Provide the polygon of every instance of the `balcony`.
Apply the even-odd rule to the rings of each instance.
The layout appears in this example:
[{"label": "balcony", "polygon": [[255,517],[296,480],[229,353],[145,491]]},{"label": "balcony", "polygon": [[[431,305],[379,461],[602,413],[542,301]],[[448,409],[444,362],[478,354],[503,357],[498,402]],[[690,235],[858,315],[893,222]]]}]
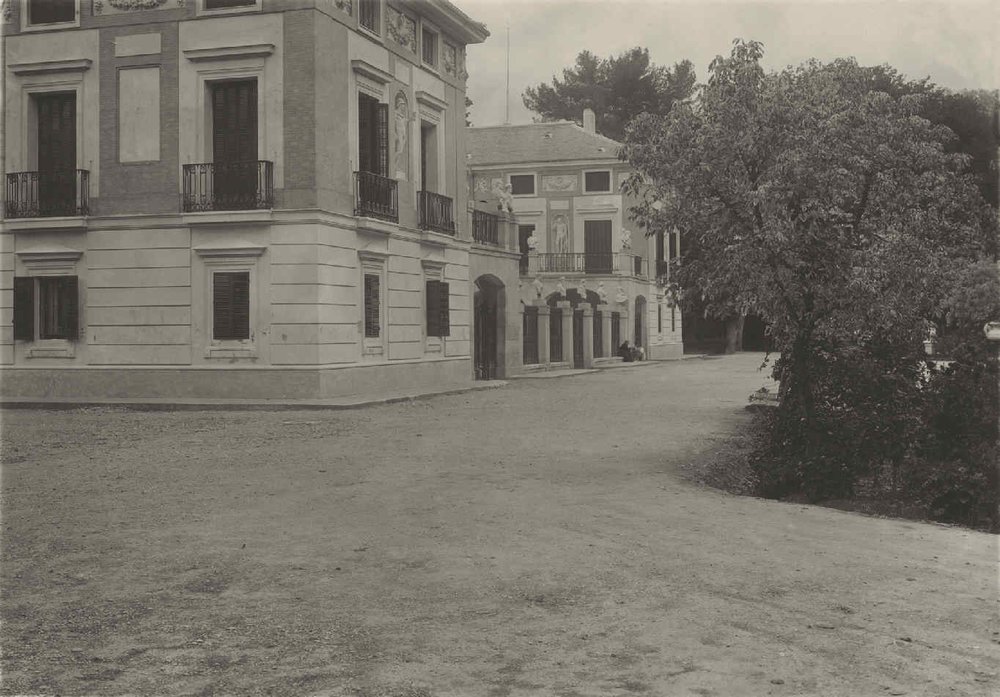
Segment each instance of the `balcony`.
[{"label": "balcony", "polygon": [[273,206],[274,193],[273,184],[273,163],[269,161],[249,161],[188,164],[183,166],[183,189],[182,206],[184,212],[193,212],[268,209]]},{"label": "balcony", "polygon": [[397,181],[371,172],[355,172],[355,216],[368,217],[398,223],[398,188]]},{"label": "balcony", "polygon": [[453,202],[451,198],[428,191],[418,191],[419,223],[420,228],[451,235],[455,235],[455,227],[453,215]]},{"label": "balcony", "polygon": [[[620,253],[553,253],[545,254],[529,255],[529,272],[542,273],[609,275],[626,275],[646,277],[646,261],[642,256]],[[537,267],[531,267],[532,259],[536,261]]]},{"label": "balcony", "polygon": [[80,216],[89,216],[89,170],[66,170],[53,172],[20,172],[7,174],[5,197],[5,218],[26,218]]},{"label": "balcony", "polygon": [[474,241],[481,244],[501,247],[500,230],[500,220],[499,216],[478,210],[472,210],[472,217],[473,226],[472,235]]}]

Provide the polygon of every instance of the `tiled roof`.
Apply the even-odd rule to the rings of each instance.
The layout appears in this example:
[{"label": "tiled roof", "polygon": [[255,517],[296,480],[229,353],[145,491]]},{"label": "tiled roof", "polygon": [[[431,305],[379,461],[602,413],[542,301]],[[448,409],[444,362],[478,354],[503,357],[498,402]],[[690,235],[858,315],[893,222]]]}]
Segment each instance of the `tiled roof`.
[{"label": "tiled roof", "polygon": [[570,120],[522,125],[471,128],[467,130],[468,165],[473,166],[516,164],[521,163],[605,159],[616,162],[620,143],[595,133],[590,133]]}]

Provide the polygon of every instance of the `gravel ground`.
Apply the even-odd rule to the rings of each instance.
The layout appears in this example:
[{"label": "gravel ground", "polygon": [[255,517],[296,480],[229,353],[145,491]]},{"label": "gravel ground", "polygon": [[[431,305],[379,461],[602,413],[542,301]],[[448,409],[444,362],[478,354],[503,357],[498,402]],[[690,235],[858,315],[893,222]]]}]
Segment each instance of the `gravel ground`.
[{"label": "gravel ground", "polygon": [[516,381],[506,388],[344,412],[131,412],[108,409],[3,412],[2,548],[3,694],[120,695],[291,695],[379,697],[686,695],[998,695],[998,537],[958,528],[866,517],[822,508],[737,497],[688,483],[677,474],[686,463],[721,443],[746,420],[746,396],[763,383],[759,354],[648,365],[559,379]]}]

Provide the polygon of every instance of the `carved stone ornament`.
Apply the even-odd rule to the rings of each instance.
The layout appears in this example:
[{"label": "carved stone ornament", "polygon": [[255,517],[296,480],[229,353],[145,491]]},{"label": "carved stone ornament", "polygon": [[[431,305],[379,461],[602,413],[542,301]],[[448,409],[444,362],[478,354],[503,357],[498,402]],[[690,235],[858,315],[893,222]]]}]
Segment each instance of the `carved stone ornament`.
[{"label": "carved stone ornament", "polygon": [[394,102],[394,155],[396,179],[404,181],[408,180],[409,166],[409,150],[408,146],[409,140],[410,116],[409,105],[406,95],[401,91],[396,94]]},{"label": "carved stone ornament", "polygon": [[392,7],[388,7],[387,18],[387,29],[389,37],[396,43],[412,52],[416,53],[417,49],[416,32],[416,22],[412,19],[401,12]]},{"label": "carved stone ornament", "polygon": [[544,176],[542,179],[542,187],[544,191],[551,192],[563,192],[576,191],[579,179],[574,175],[555,175],[553,176]]},{"label": "carved stone ornament", "polygon": [[346,14],[351,15],[353,10],[352,0],[333,0],[335,6],[339,9],[345,12]]},{"label": "carved stone ornament", "polygon": [[627,251],[631,249],[631,233],[628,229],[623,229],[621,233],[621,246],[623,251]]},{"label": "carved stone ornament", "polygon": [[110,6],[120,10],[136,10],[153,9],[162,6],[167,0],[106,0]]},{"label": "carved stone ornament", "polygon": [[623,304],[628,301],[628,297],[623,287],[619,285],[617,289],[616,301]]},{"label": "carved stone ornament", "polygon": [[583,302],[587,302],[587,293],[588,291],[586,279],[581,279],[578,285],[578,289],[577,290]]},{"label": "carved stone ornament", "polygon": [[526,241],[529,251],[537,251],[539,241],[534,232],[533,231]]},{"label": "carved stone ornament", "polygon": [[457,55],[455,46],[445,42],[443,48],[442,61],[445,72],[450,75],[455,76],[457,73]]},{"label": "carved stone ornament", "polygon": [[532,283],[537,298],[541,298],[543,296],[544,288],[544,284],[540,279],[536,277]]},{"label": "carved stone ornament", "polygon": [[10,23],[13,18],[13,7],[15,0],[3,0],[2,9],[2,14],[0,14],[2,18],[3,23]]},{"label": "carved stone ornament", "polygon": [[560,277],[556,285],[556,293],[558,297],[566,297],[565,277]]},{"label": "carved stone ornament", "polygon": [[596,292],[602,304],[606,304],[608,299],[607,291],[604,285],[604,281],[600,281],[596,290]]}]

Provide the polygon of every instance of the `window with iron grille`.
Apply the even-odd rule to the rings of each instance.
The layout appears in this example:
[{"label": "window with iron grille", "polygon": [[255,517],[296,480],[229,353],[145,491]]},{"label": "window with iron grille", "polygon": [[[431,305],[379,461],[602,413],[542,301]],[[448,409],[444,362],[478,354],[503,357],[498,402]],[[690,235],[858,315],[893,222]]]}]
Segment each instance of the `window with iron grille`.
[{"label": "window with iron grille", "polygon": [[433,31],[425,27],[422,30],[422,59],[424,63],[435,68],[437,64],[438,42],[438,35]]},{"label": "window with iron grille", "polygon": [[600,192],[606,193],[611,191],[611,172],[607,170],[603,171],[591,171],[585,172],[584,191],[593,193]]},{"label": "window with iron grille", "polygon": [[76,19],[76,0],[28,0],[28,25],[37,25],[72,22]]},{"label": "window with iron grille", "polygon": [[381,0],[359,0],[358,5],[358,20],[360,26],[376,34],[380,33],[380,4]]},{"label": "window with iron grille", "polygon": [[380,303],[380,275],[365,273],[364,278],[364,329],[366,338],[378,338],[381,332]]},{"label": "window with iron grille", "polygon": [[27,341],[60,339],[74,341],[78,334],[78,278],[74,276],[53,276],[49,277],[18,277],[14,279],[14,339]]},{"label": "window with iron grille", "polygon": [[511,186],[511,195],[535,195],[535,178],[533,174],[519,174],[509,176],[509,182]]},{"label": "window with iron grille", "polygon": [[218,271],[213,273],[213,340],[250,340],[250,275],[249,271],[229,272]]},{"label": "window with iron grille", "polygon": [[436,280],[427,280],[426,285],[426,331],[428,337],[446,337],[450,335],[450,315],[449,284]]}]

